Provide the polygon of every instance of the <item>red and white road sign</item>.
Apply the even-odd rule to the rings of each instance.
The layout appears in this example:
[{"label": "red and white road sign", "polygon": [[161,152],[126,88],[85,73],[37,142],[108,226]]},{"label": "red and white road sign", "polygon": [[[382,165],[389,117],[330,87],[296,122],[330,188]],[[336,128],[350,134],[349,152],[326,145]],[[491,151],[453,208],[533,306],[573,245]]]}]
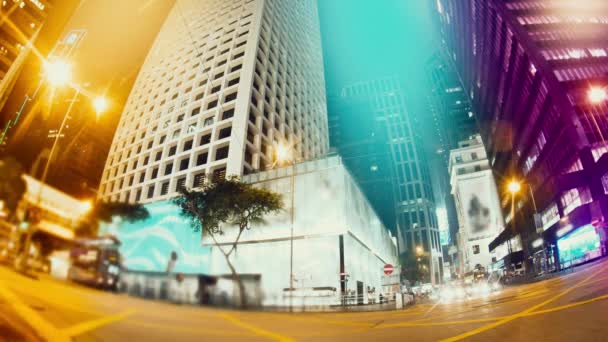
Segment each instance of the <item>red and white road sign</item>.
[{"label": "red and white road sign", "polygon": [[389,275],[393,273],[394,269],[394,266],[390,264],[386,264],[384,267],[384,273],[385,275]]}]

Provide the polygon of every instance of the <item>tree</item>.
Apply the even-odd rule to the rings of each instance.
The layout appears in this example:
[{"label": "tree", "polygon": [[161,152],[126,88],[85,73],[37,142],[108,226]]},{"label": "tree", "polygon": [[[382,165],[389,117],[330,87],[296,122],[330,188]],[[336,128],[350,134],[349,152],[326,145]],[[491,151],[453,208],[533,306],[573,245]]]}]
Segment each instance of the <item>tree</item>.
[{"label": "tree", "polygon": [[13,215],[19,203],[27,189],[26,181],[22,177],[23,169],[20,163],[12,157],[8,157],[0,160],[0,198],[4,203],[5,208]]},{"label": "tree", "polygon": [[424,255],[417,256],[412,253],[405,253],[401,254],[400,258],[401,269],[401,273],[404,278],[410,281],[410,284],[414,285],[417,281],[424,282],[428,277],[428,266],[426,266],[426,270],[423,266],[428,265],[429,260],[428,256]]},{"label": "tree", "polygon": [[[229,257],[236,249],[243,232],[250,229],[255,225],[262,223],[265,215],[278,212],[283,208],[283,202],[280,194],[261,188],[257,188],[241,182],[234,177],[204,185],[203,189],[197,190],[181,189],[181,196],[173,200],[180,208],[183,215],[190,220],[194,230],[210,237],[215,245],[223,255],[234,279],[238,283],[241,308],[246,306],[244,285]],[[226,250],[217,241],[218,235],[223,235],[226,225],[231,225],[238,229],[237,236]]]},{"label": "tree", "polygon": [[76,230],[76,235],[82,237],[94,237],[98,235],[99,225],[100,222],[110,223],[113,217],[117,216],[128,222],[134,222],[147,219],[150,216],[148,211],[142,204],[133,204],[118,202],[107,202],[101,201],[94,204],[90,211],[89,211]]}]

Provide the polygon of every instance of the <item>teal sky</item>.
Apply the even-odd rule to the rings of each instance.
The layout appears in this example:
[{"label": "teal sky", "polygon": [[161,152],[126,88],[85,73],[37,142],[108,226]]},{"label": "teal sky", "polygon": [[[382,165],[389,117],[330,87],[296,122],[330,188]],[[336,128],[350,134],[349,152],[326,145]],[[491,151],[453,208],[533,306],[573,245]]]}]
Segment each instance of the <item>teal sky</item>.
[{"label": "teal sky", "polygon": [[[328,92],[333,92],[354,81],[373,79],[396,75],[402,78],[409,89],[408,98],[417,98],[425,94],[420,84],[424,81],[424,63],[436,47],[435,31],[433,31],[430,19],[434,9],[433,0],[319,0],[319,9],[323,42],[326,82]],[[411,106],[418,107],[414,102]]]}]

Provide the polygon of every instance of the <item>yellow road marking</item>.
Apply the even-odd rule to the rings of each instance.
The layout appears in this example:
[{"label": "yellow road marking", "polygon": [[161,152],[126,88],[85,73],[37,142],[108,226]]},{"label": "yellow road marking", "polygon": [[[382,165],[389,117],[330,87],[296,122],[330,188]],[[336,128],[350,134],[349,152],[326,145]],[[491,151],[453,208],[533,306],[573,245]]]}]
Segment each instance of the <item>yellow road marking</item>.
[{"label": "yellow road marking", "polygon": [[245,329],[249,330],[258,335],[267,337],[280,342],[295,342],[295,339],[268,331],[249,324],[241,321],[229,314],[223,314],[222,317],[234,324]]},{"label": "yellow road marking", "polygon": [[608,299],[608,295],[603,295],[588,300],[576,302],[548,309],[533,312],[523,315],[524,316],[530,316],[549,313],[566,309],[574,307],[591,303],[597,301],[601,300]]},{"label": "yellow road marking", "polygon": [[0,296],[4,297],[7,302],[20,317],[32,327],[39,336],[46,340],[50,341],[65,342],[69,341],[69,337],[55,327],[27,305],[20,301],[18,297],[0,283]]},{"label": "yellow road marking", "polygon": [[185,326],[171,325],[163,325],[145,322],[137,320],[125,320],[125,323],[139,326],[147,328],[158,329],[164,331],[171,330],[169,331],[183,332],[200,335],[209,335],[232,336],[252,336],[248,333],[238,332],[229,331],[225,330],[214,330],[206,328],[202,329],[200,327],[194,328],[189,327]]},{"label": "yellow road marking", "polygon": [[117,321],[122,320],[134,314],[137,311],[131,309],[118,314],[106,316],[98,319],[90,320],[71,326],[62,330],[62,332],[68,336],[72,337],[77,336],[84,333],[88,331],[94,330],[100,327]]},{"label": "yellow road marking", "polygon": [[492,329],[499,326],[507,323],[534,311],[539,308],[546,305],[555,300],[569,293],[573,290],[583,285],[598,273],[602,270],[595,272],[578,283],[571,287],[546,300],[527,309],[518,313],[505,317],[500,320],[495,322],[472,330],[449,338],[441,340],[441,342],[450,342],[459,341],[463,339]]}]

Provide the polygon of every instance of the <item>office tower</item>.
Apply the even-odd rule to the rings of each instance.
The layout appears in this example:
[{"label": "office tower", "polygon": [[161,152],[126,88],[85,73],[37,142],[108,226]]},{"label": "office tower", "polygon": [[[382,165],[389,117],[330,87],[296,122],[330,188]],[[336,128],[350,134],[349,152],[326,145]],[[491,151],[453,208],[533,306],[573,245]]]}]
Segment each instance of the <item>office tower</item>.
[{"label": "office tower", "polygon": [[459,269],[459,274],[465,274],[481,267],[488,271],[500,259],[505,255],[504,251],[489,251],[489,245],[498,234],[502,231],[504,224],[496,185],[480,135],[476,135],[469,139],[461,141],[457,148],[450,150],[449,166],[451,179],[451,192],[454,197],[457,210],[459,227],[457,238]]},{"label": "office tower", "polygon": [[[435,134],[434,139],[426,139],[435,154],[429,156],[429,163],[435,167],[431,168],[431,175],[434,181],[436,204],[440,212],[446,211],[447,223],[439,225],[440,233],[448,238],[443,241],[446,245],[455,245],[458,223],[456,208],[450,189],[449,150],[459,147],[459,141],[466,140],[478,133],[474,115],[471,108],[469,99],[461,82],[455,66],[446,53],[446,49],[442,45],[426,62],[426,75],[430,88],[427,100],[432,117]],[[447,246],[443,254],[447,254]]]},{"label": "office tower", "polygon": [[413,253],[418,245],[429,256],[428,275],[427,281],[437,282],[441,277],[442,269],[441,250],[429,174],[417,124],[407,111],[402,85],[395,77],[373,81],[361,82],[344,87],[340,95],[330,100],[331,144],[342,155],[344,162],[387,227],[395,229],[398,237],[400,253]]},{"label": "office tower", "polygon": [[[581,260],[582,251],[588,250],[587,259],[599,256],[602,252],[601,226],[608,213],[605,202],[608,185],[605,138],[608,134],[608,112],[606,91],[608,64],[608,46],[603,38],[608,27],[608,3],[604,1],[475,1],[437,0],[437,9],[442,25],[442,31],[454,62],[458,67],[477,120],[492,168],[499,177],[497,181],[499,189],[506,189],[507,180],[514,178],[521,180],[521,189],[514,194],[514,215],[511,214],[511,195],[507,194],[502,202],[506,226],[502,234],[490,245],[491,249],[507,242],[514,232],[523,239],[523,253],[510,259],[507,265],[523,261],[529,270],[539,270],[571,260]],[[593,246],[590,250],[581,244]]]},{"label": "office tower", "polygon": [[142,67],[126,105],[116,132],[102,178],[100,194],[106,200],[140,202],[150,202],[174,196],[180,187],[200,187],[208,178],[247,174],[273,166],[273,147],[282,143],[293,146],[295,159],[309,159],[324,155],[328,150],[327,121],[323,67],[316,1],[178,0],[172,9]]}]

